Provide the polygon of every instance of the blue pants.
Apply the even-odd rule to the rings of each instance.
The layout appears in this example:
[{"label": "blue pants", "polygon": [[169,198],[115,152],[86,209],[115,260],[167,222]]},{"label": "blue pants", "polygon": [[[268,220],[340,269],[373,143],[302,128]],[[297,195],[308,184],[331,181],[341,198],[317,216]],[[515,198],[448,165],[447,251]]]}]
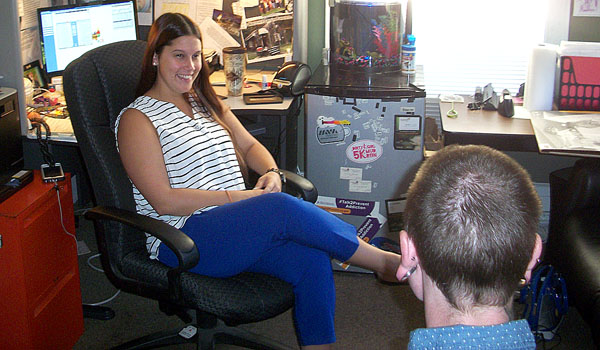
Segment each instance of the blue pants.
[{"label": "blue pants", "polygon": [[[351,257],[359,246],[355,227],[312,204],[282,193],[272,193],[221,206],[201,214],[190,217],[181,229],[194,240],[200,253],[200,261],[192,271],[204,275],[215,277],[229,277],[244,271],[263,273],[275,276],[293,285],[295,296],[294,314],[298,336],[301,346],[335,343],[334,319],[335,301],[335,289],[330,258],[345,261]],[[177,266],[177,260],[173,252],[165,245],[160,244],[158,259],[169,266]]]}]

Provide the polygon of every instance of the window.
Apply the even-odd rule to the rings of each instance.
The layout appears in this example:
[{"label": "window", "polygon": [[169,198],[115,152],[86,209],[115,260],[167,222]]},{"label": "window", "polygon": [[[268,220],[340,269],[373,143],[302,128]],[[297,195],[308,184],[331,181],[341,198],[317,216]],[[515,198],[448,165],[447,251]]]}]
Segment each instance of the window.
[{"label": "window", "polygon": [[435,97],[439,94],[461,94],[472,95],[477,86],[483,87],[490,82],[497,93],[506,88],[514,95],[518,90],[520,84],[525,82],[531,49],[537,44],[545,42],[544,38],[549,0],[508,0],[498,1],[462,0],[455,1],[441,0],[413,0],[413,33],[416,38],[416,63],[424,66],[425,86],[428,96]]}]

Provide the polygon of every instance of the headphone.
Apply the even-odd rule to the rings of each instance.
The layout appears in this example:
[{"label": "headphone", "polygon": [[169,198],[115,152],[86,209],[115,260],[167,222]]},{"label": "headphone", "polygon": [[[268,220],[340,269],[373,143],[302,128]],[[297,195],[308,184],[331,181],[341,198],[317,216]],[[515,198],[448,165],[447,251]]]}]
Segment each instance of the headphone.
[{"label": "headphone", "polygon": [[526,305],[522,316],[527,320],[532,331],[536,336],[545,340],[552,340],[558,328],[562,322],[568,310],[568,299],[566,283],[561,274],[557,272],[552,265],[540,265],[534,272],[529,285],[521,289],[519,302]]}]

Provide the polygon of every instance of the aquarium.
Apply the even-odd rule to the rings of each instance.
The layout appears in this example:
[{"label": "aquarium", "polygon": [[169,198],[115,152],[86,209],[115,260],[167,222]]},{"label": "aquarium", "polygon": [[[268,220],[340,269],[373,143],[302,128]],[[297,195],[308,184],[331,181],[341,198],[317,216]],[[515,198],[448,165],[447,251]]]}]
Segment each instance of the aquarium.
[{"label": "aquarium", "polygon": [[336,0],[334,6],[331,10],[330,37],[330,64],[337,69],[356,70],[363,70],[376,72],[400,71],[401,52],[404,24],[402,9],[402,1],[380,1]]}]

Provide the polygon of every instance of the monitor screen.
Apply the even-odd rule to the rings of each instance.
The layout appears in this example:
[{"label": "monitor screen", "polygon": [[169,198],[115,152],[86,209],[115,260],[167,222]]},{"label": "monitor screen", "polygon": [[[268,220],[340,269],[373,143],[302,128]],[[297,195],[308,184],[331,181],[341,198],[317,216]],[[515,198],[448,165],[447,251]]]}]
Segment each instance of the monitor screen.
[{"label": "monitor screen", "polygon": [[109,0],[78,5],[71,5],[42,8],[37,10],[39,23],[42,57],[45,69],[49,76],[61,75],[66,66],[86,52],[100,46],[118,41],[131,40],[137,39],[137,17],[135,0]]}]

